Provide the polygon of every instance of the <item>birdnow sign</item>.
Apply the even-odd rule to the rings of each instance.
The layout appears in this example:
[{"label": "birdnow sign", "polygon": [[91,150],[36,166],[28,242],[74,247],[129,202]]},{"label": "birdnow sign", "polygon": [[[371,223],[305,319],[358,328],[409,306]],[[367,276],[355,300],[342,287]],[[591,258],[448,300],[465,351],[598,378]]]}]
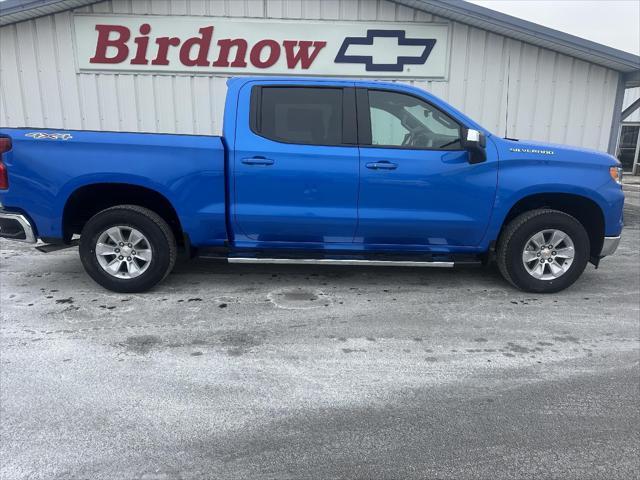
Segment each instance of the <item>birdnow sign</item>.
[{"label": "birdnow sign", "polygon": [[449,39],[449,25],[440,23],[312,22],[300,20],[260,20],[181,16],[77,15],[73,19],[78,70],[219,74],[234,74],[315,75],[445,79],[448,71]]}]

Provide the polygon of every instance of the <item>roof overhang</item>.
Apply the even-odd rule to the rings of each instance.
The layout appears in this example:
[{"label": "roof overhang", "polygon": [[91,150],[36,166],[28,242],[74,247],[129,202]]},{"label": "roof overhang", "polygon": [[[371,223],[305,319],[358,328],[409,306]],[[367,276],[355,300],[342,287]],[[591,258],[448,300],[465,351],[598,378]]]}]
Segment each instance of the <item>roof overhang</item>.
[{"label": "roof overhang", "polygon": [[442,17],[463,23],[568,55],[621,72],[633,72],[640,70],[640,56],[636,55],[530,22],[474,4],[460,0],[392,0],[397,3]]},{"label": "roof overhang", "polygon": [[61,12],[70,9],[82,7],[90,4],[97,3],[101,0],[6,0],[0,3],[0,26],[11,24],[31,19]]}]

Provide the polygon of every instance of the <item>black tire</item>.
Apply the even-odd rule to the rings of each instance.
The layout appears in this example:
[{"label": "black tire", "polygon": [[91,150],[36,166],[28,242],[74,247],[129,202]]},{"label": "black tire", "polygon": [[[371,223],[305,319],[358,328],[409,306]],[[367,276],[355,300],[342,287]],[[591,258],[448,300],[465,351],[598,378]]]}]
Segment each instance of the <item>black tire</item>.
[{"label": "black tire", "polygon": [[[117,292],[126,293],[135,293],[147,291],[160,282],[170,273],[174,266],[176,259],[177,251],[175,238],[168,224],[157,214],[149,209],[133,205],[120,205],[103,210],[95,215],[87,222],[82,231],[79,247],[79,252],[82,263],[89,276],[106,289]],[[99,264],[96,254],[96,245],[100,235],[108,229],[115,226],[128,226],[136,229],[144,235],[148,241],[152,256],[148,266],[144,272],[135,278],[118,278],[110,274]]]},{"label": "black tire", "polygon": [[[562,290],[572,285],[582,274],[588,262],[590,254],[590,242],[588,234],[582,224],[572,216],[560,211],[549,209],[538,209],[523,213],[514,219],[505,227],[498,241],[496,260],[500,271],[504,278],[517,288],[531,293],[554,293]],[[574,258],[567,271],[555,279],[544,280],[535,278],[529,273],[525,267],[522,257],[526,242],[535,234],[545,229],[556,229],[566,233],[574,244]]]}]

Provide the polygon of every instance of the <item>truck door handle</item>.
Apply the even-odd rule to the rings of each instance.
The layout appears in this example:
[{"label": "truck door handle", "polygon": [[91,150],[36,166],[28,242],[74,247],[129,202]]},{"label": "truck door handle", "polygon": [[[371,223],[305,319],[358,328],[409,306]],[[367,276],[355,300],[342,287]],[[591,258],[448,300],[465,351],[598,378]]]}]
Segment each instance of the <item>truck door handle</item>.
[{"label": "truck door handle", "polygon": [[274,160],[265,157],[259,156],[248,158],[244,158],[240,161],[244,164],[249,165],[260,165],[267,166],[272,165],[274,164]]},{"label": "truck door handle", "polygon": [[373,162],[365,164],[366,168],[376,170],[380,169],[389,170],[394,170],[399,166],[395,163],[394,163],[387,161],[382,161],[378,162]]}]

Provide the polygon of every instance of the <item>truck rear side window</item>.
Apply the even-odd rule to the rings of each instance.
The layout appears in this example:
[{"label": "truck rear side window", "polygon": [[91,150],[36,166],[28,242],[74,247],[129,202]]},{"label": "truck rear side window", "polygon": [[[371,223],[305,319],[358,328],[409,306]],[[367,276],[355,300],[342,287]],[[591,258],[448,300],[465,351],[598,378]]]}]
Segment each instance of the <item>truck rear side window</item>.
[{"label": "truck rear side window", "polygon": [[344,142],[342,138],[343,106],[343,90],[338,88],[278,87],[261,87],[258,100],[253,106],[258,108],[255,119],[254,131],[262,136],[280,142],[299,144],[326,145],[340,145]]}]

